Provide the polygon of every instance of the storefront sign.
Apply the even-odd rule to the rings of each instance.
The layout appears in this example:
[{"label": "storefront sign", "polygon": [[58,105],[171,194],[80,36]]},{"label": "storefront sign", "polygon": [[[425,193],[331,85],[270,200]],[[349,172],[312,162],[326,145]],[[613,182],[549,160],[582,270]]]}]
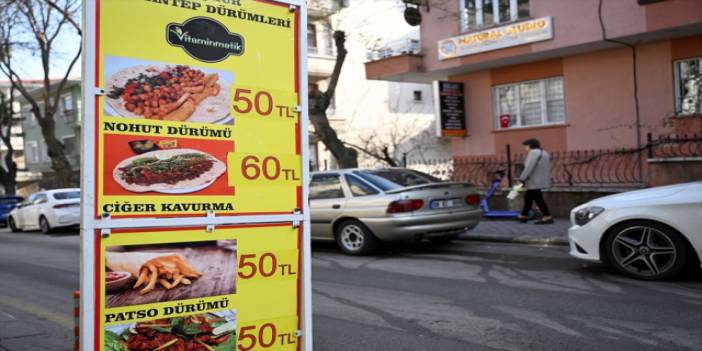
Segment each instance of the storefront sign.
[{"label": "storefront sign", "polygon": [[455,82],[435,81],[433,85],[434,90],[435,112],[437,119],[437,136],[442,137],[462,137],[466,135],[465,118],[464,89],[463,83]]},{"label": "storefront sign", "polygon": [[309,217],[306,192],[308,160],[307,149],[305,41],[306,13],[304,0],[86,0],[84,5],[84,28],[82,206],[81,344],[82,350],[202,349],[211,350],[311,350],[309,291]]},{"label": "storefront sign", "polygon": [[553,38],[553,29],[551,17],[544,17],[536,19],[516,23],[450,38],[438,41],[438,52],[440,60],[469,55],[489,51],[536,42],[541,41],[548,40]]}]

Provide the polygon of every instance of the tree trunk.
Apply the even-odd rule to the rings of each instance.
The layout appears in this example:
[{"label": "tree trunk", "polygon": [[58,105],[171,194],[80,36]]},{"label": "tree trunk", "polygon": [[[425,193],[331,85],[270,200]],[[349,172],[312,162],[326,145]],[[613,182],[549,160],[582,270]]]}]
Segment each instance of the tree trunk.
[{"label": "tree trunk", "polygon": [[52,113],[50,117],[48,111],[45,118],[39,122],[41,126],[42,134],[47,145],[47,151],[48,155],[51,160],[51,168],[55,173],[56,177],[52,184],[54,184],[58,187],[64,188],[77,186],[74,180],[72,167],[65,154],[63,145],[55,135],[55,125]]},{"label": "tree trunk", "polygon": [[323,99],[322,94],[318,94],[310,97],[310,118],[315,130],[315,134],[331,153],[338,163],[340,168],[354,168],[358,167],[358,152],[352,148],[346,147],[330,124],[325,111],[320,109],[323,107],[318,105],[319,100]]},{"label": "tree trunk", "polygon": [[13,175],[8,175],[7,177],[3,178],[2,186],[6,195],[15,195],[16,193],[16,169]]},{"label": "tree trunk", "polygon": [[12,134],[14,95],[14,90],[11,86],[9,96],[6,100],[6,96],[0,91],[0,138],[6,149],[6,153],[4,156],[4,167],[0,166],[0,183],[4,189],[4,193],[8,195],[16,195],[16,182],[17,166],[14,160],[14,149],[12,143]]},{"label": "tree trunk", "polygon": [[339,168],[354,168],[358,167],[358,154],[356,150],[346,146],[339,138],[336,132],[331,126],[326,115],[326,111],[330,104],[334,95],[341,71],[347,52],[345,48],[345,33],[342,31],[335,31],[333,35],[337,51],[337,55],[334,68],[329,80],[329,85],[327,91],[323,92],[317,91],[310,91],[309,100],[309,117],[315,129],[315,134],[332,154],[339,164]]}]

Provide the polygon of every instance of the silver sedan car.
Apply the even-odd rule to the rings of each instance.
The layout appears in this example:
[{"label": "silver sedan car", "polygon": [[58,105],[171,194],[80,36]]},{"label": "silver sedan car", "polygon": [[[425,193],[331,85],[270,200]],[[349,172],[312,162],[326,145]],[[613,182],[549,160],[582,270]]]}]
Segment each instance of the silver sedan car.
[{"label": "silver sedan car", "polygon": [[478,225],[481,214],[479,207],[480,198],[473,186],[465,183],[445,182],[426,174],[414,170],[399,168],[385,169],[348,169],[312,173],[310,189],[311,224],[312,240],[335,241],[343,252],[352,255],[362,255],[371,253],[376,249],[380,241],[416,241],[424,238],[435,241],[448,241],[456,237],[461,233]]}]

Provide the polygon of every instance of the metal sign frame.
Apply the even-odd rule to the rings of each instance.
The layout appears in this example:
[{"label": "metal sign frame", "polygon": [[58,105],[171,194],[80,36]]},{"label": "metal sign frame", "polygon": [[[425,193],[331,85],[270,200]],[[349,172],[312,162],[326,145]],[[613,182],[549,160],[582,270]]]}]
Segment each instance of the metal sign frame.
[{"label": "metal sign frame", "polygon": [[302,171],[302,213],[292,212],[288,215],[256,215],[218,216],[214,213],[199,217],[111,219],[107,216],[99,219],[95,218],[96,186],[95,141],[99,106],[98,101],[105,92],[97,85],[99,73],[96,69],[95,63],[98,58],[99,32],[98,21],[100,0],[83,0],[82,49],[82,85],[81,148],[82,152],[81,171],[81,224],[80,228],[81,242],[80,289],[81,293],[80,310],[80,348],[85,351],[93,351],[96,346],[96,323],[99,317],[95,308],[96,295],[95,286],[95,271],[97,267],[96,246],[96,230],[156,228],[181,227],[194,227],[264,223],[290,223],[294,226],[302,225],[302,244],[299,252],[301,259],[299,293],[299,321],[302,335],[299,339],[299,350],[312,351],[312,328],[310,214],[308,197],[309,171],[309,137],[307,57],[307,11],[306,0],[251,0],[263,2],[288,4],[291,11],[298,11],[298,81],[299,103],[301,107],[299,129]]}]

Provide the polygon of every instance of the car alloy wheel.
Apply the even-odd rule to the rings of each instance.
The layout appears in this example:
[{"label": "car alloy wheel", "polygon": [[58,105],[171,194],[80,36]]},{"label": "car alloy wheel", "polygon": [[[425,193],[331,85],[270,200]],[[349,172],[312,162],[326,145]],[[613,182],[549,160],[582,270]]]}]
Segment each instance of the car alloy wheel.
[{"label": "car alloy wheel", "polygon": [[46,218],[42,216],[39,221],[41,231],[46,234],[51,232],[51,228]]},{"label": "car alloy wheel", "polygon": [[619,271],[635,278],[652,280],[669,278],[679,272],[685,265],[687,258],[686,246],[674,230],[655,223],[632,223],[632,225],[617,228],[609,241],[607,254],[610,261]]},{"label": "car alloy wheel", "polygon": [[353,255],[364,255],[370,253],[376,249],[377,245],[377,240],[373,235],[360,221],[354,220],[348,220],[338,226],[336,236],[337,243],[342,251],[345,253]]}]

